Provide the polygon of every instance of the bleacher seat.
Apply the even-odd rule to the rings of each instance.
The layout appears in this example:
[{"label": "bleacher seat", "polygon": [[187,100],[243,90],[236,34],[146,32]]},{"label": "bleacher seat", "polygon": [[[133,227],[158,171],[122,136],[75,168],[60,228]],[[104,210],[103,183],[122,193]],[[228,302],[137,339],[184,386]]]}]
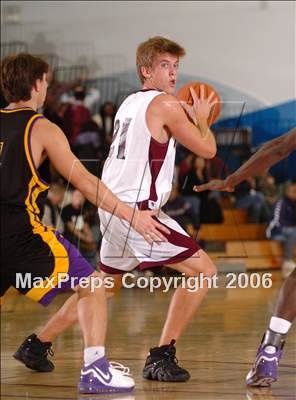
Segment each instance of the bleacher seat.
[{"label": "bleacher seat", "polygon": [[246,210],[240,209],[224,209],[223,211],[223,215],[224,221],[223,219],[223,224],[230,225],[243,224],[248,223],[248,215]]},{"label": "bleacher seat", "polygon": [[257,224],[245,223],[243,224],[232,224],[234,225],[226,224],[204,224],[201,228],[199,234],[201,239],[208,241],[217,241],[240,240],[248,240],[265,239],[266,224]]},{"label": "bleacher seat", "polygon": [[199,237],[207,243],[209,248],[220,243],[220,251],[210,251],[209,255],[217,264],[221,263],[225,266],[229,266],[229,270],[235,269],[242,265],[248,270],[263,270],[280,268],[282,261],[283,251],[281,242],[266,239],[265,233],[266,229],[266,224],[258,224],[248,223],[248,217],[246,211],[231,208],[223,209],[224,220],[223,224],[203,224],[199,232]]}]

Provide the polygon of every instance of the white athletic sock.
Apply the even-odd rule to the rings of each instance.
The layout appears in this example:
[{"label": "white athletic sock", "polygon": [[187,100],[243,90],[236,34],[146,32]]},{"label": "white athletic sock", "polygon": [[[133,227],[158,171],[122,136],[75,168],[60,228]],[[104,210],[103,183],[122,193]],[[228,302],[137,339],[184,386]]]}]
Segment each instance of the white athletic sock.
[{"label": "white athletic sock", "polygon": [[[272,317],[270,321],[269,328],[271,330],[274,332],[282,334],[287,334],[292,324],[290,321],[277,317]],[[265,351],[270,354],[274,354],[277,350],[275,346],[271,345],[267,345],[265,348]]]},{"label": "white athletic sock", "polygon": [[87,365],[92,363],[101,358],[105,355],[105,347],[101,346],[95,346],[91,347],[88,347],[84,349],[84,363]]},{"label": "white athletic sock", "polygon": [[270,321],[269,328],[270,329],[275,332],[278,333],[283,334],[287,334],[292,324],[290,321],[277,317],[272,317]]}]

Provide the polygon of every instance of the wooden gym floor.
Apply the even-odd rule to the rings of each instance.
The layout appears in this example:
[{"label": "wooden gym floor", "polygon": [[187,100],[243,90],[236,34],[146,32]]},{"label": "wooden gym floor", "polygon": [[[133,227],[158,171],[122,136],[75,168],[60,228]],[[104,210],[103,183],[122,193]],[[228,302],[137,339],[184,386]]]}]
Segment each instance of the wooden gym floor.
[{"label": "wooden gym floor", "polygon": [[189,369],[192,379],[185,383],[161,383],[142,380],[141,371],[149,347],[157,345],[161,328],[172,292],[165,294],[159,289],[153,295],[143,289],[125,289],[109,302],[109,324],[107,340],[107,355],[112,360],[121,362],[131,368],[136,382],[136,389],[132,395],[94,396],[80,396],[75,392],[82,360],[82,343],[79,326],[70,329],[54,342],[54,362],[56,367],[53,373],[38,373],[30,371],[11,357],[13,353],[26,336],[37,330],[41,325],[62,303],[68,295],[61,295],[46,309],[21,296],[11,295],[4,304],[1,315],[1,399],[85,399],[134,400],[184,400],[188,399],[209,400],[254,400],[289,400],[296,399],[296,329],[295,324],[290,331],[280,367],[280,379],[269,389],[250,389],[245,387],[245,377],[252,363],[259,343],[272,311],[279,287],[282,282],[280,274],[277,270],[273,275],[273,285],[271,289],[238,289],[225,289],[222,284],[218,289],[211,290],[199,313],[190,325],[178,345],[177,356],[181,365]]}]

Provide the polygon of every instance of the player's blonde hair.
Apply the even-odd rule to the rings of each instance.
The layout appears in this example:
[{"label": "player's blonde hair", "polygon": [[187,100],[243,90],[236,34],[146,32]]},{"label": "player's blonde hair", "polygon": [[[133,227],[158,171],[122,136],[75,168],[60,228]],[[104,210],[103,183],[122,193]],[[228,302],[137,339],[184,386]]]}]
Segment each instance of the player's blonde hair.
[{"label": "player's blonde hair", "polygon": [[159,54],[168,53],[179,57],[183,57],[186,53],[184,48],[177,43],[166,38],[159,36],[150,38],[138,46],[136,56],[136,62],[138,74],[141,81],[143,84],[145,79],[142,73],[141,69],[142,67],[151,68],[155,59]]}]

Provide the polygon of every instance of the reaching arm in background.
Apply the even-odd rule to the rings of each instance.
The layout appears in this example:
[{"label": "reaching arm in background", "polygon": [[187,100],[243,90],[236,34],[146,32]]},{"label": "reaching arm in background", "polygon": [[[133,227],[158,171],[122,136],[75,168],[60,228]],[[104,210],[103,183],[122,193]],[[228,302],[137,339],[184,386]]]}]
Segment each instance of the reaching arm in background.
[{"label": "reaching arm in background", "polygon": [[233,191],[235,186],[241,182],[251,177],[258,175],[260,175],[267,170],[273,165],[285,158],[291,153],[296,150],[296,128],[293,128],[291,131],[277,138],[267,142],[246,162],[236,171],[224,180],[213,180],[205,184],[198,186],[194,186],[193,190],[197,192],[208,190]]}]

